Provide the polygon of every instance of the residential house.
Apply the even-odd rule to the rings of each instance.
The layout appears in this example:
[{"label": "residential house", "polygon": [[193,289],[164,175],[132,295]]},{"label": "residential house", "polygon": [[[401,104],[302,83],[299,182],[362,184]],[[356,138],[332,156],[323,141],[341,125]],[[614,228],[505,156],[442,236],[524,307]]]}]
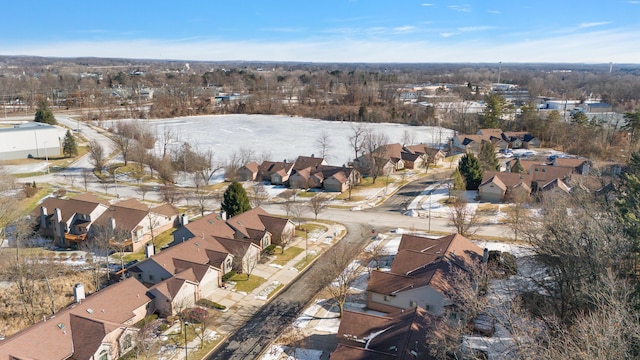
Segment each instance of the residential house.
[{"label": "residential house", "polygon": [[136,251],[141,248],[154,236],[173,227],[178,215],[172,206],[165,204],[152,208],[134,199],[125,200],[111,205],[90,194],[83,194],[70,199],[46,198],[40,207],[32,212],[32,216],[38,218],[39,233],[53,238],[55,243],[61,246],[79,246],[84,243],[88,236],[95,235],[99,228],[109,229],[110,233],[116,231],[124,236],[128,251]]},{"label": "residential house", "polygon": [[552,165],[558,167],[570,167],[574,168],[573,173],[584,175],[588,175],[592,164],[590,160],[585,159],[563,158],[557,158],[553,159]]},{"label": "residential house", "polygon": [[334,192],[343,192],[356,185],[361,182],[361,174],[357,169],[349,167],[327,166],[322,166],[321,169],[324,179],[322,186],[325,191]]},{"label": "residential house", "polygon": [[84,288],[77,284],[75,288],[77,303],[55,314],[0,342],[0,360],[35,359],[59,360],[72,359],[118,359],[134,348],[139,329],[133,325],[153,312],[152,300],[147,294],[147,288],[135,279],[126,279],[84,298]]},{"label": "residential house", "polygon": [[93,222],[109,208],[109,204],[100,200],[96,197],[90,194],[84,194],[68,199],[50,198],[46,198],[38,208],[32,212],[32,218],[38,218],[39,232],[44,236],[53,238],[54,242],[61,246],[67,246],[76,245],[85,241],[88,232]]},{"label": "residential house", "polygon": [[323,165],[327,165],[326,159],[316,157],[312,154],[310,157],[304,156],[298,156],[294,164],[293,168],[293,172],[308,168],[317,168]]},{"label": "residential house", "polygon": [[537,192],[544,188],[545,184],[547,184],[553,180],[557,178],[563,180],[568,178],[574,173],[575,169],[574,167],[561,166],[535,165],[530,168],[530,175],[532,175],[532,191]]},{"label": "residential house", "polygon": [[216,236],[231,238],[234,237],[235,232],[227,223],[226,212],[222,211],[219,213],[211,213],[202,217],[195,221],[190,221],[187,215],[183,214],[181,217],[181,226],[173,232],[173,245],[180,243],[195,237],[203,238],[207,237]]},{"label": "residential house", "polygon": [[293,174],[289,178],[289,186],[293,189],[298,189],[321,188],[323,181],[324,180],[322,172],[318,171],[315,168],[309,167],[302,169],[298,170]]},{"label": "residential house", "polygon": [[338,331],[338,344],[330,356],[330,360],[387,360],[405,360],[424,359],[428,360],[437,359],[429,353],[428,339],[436,333],[434,328],[435,317],[420,307],[416,307],[406,310],[399,310],[387,315],[378,315],[344,310]]},{"label": "residential house", "polygon": [[527,132],[504,132],[502,135],[504,141],[508,142],[508,147],[514,149],[528,149],[539,148],[541,144],[540,140]]},{"label": "residential house", "polygon": [[532,175],[491,171],[485,171],[479,189],[479,195],[482,201],[497,202],[502,202],[511,198],[518,192],[528,198],[531,192],[531,184],[533,179]]},{"label": "residential house", "polygon": [[280,162],[264,161],[259,167],[258,174],[255,178],[264,181],[269,181],[273,185],[281,185],[287,183],[292,170],[294,164],[284,161],[285,162]]},{"label": "residential house", "polygon": [[259,217],[265,228],[271,235],[271,243],[278,245],[282,245],[284,238],[284,242],[285,241],[295,238],[295,226],[293,222],[289,219],[270,215],[258,214]]},{"label": "residential house", "polygon": [[[165,317],[177,314],[186,308],[193,307],[200,298],[199,283],[196,278],[194,271],[195,266],[191,266],[184,270],[165,280],[150,287],[147,293],[153,298],[155,311]],[[204,264],[199,267],[206,267]]]},{"label": "residential house", "polygon": [[[521,159],[519,159],[520,163],[526,174],[530,173],[533,166],[540,165],[545,165],[544,161],[538,160],[525,160]],[[509,159],[505,164],[505,168],[506,172],[511,172],[512,169],[518,159]]]},{"label": "residential house", "polygon": [[361,183],[361,176],[359,171],[353,168],[341,166],[322,165],[315,168],[307,168],[299,170],[290,177],[289,183],[291,188],[301,189],[316,188],[321,188],[326,191],[337,192],[341,192],[346,191],[349,187]]},{"label": "residential house", "polygon": [[237,176],[239,181],[254,181],[257,179],[259,171],[259,166],[257,162],[251,162],[246,164],[237,170]]},{"label": "residential house", "polygon": [[120,242],[125,251],[137,251],[159,234],[173,227],[177,219],[177,212],[172,206],[165,204],[151,209],[144,204],[135,199],[129,199],[110,205],[108,210],[104,211],[93,223],[92,229],[88,232],[88,236],[97,236],[99,231],[109,231],[112,235],[115,231],[115,237],[122,236],[122,238],[114,240]]},{"label": "residential house", "polygon": [[425,149],[427,154],[429,164],[438,166],[443,164],[445,160],[446,156],[445,152],[439,149],[430,147],[426,147]]},{"label": "residential house", "polygon": [[464,271],[475,262],[486,261],[486,252],[461,235],[453,234],[435,239],[404,234],[401,239],[398,251],[393,261],[389,272],[376,270],[372,271],[367,289],[367,308],[389,313],[402,309],[410,309],[420,306],[435,315],[441,315],[448,306],[453,305],[447,295],[453,290],[450,284],[452,272],[454,268]]},{"label": "residential house", "polygon": [[237,215],[227,220],[227,225],[231,227],[234,231],[233,239],[249,241],[257,245],[262,251],[271,244],[271,234],[267,229],[260,216],[270,216],[262,207],[257,207]]}]

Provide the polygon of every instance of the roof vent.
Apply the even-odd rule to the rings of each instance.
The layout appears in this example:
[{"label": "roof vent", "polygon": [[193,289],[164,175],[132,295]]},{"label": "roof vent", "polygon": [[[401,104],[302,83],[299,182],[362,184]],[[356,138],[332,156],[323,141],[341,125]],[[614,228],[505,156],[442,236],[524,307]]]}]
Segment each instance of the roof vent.
[{"label": "roof vent", "polygon": [[397,352],[397,346],[393,345],[394,346],[389,347],[389,351],[392,352]]},{"label": "roof vent", "polygon": [[62,323],[58,323],[57,326],[59,329],[63,330],[65,327],[66,326]]},{"label": "roof vent", "polygon": [[91,308],[87,308],[86,311],[87,313],[92,314],[93,313],[93,309]]}]

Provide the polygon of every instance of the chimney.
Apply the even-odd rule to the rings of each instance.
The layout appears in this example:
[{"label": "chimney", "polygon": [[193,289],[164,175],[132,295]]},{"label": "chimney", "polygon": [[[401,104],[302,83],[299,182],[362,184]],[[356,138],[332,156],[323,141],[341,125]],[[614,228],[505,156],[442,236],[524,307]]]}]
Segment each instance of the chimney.
[{"label": "chimney", "polygon": [[74,299],[75,303],[81,303],[81,301],[85,299],[85,290],[83,284],[79,283],[76,283],[73,288]]},{"label": "chimney", "polygon": [[54,211],[54,241],[58,240],[61,244],[64,244],[64,229],[61,225],[60,223],[62,218],[61,214],[61,210],[59,208],[55,208]]},{"label": "chimney", "polygon": [[109,220],[109,228],[112,232],[113,231],[116,229],[116,220],[112,217],[110,217]]},{"label": "chimney", "polygon": [[150,243],[148,243],[147,245],[146,243],[145,252],[146,258],[149,258],[155,255],[155,249],[154,244]]},{"label": "chimney", "polygon": [[227,216],[226,211],[222,210],[220,210],[220,219],[221,217],[222,221],[226,221],[227,220]]},{"label": "chimney", "polygon": [[45,206],[41,206],[40,213],[40,227],[41,229],[45,229],[47,226],[46,219],[48,215],[47,209]]},{"label": "chimney", "polygon": [[483,261],[483,263],[487,263],[488,262],[489,252],[488,248],[484,248],[483,255],[482,263]]},{"label": "chimney", "polygon": [[181,224],[182,226],[186,226],[189,222],[188,214],[184,213],[181,216]]}]

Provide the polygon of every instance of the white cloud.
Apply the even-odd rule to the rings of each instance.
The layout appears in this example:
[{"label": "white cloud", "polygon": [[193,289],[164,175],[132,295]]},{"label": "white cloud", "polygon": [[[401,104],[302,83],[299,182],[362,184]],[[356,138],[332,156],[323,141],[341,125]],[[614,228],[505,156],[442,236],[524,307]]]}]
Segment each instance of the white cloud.
[{"label": "white cloud", "polygon": [[501,12],[497,10],[488,10],[487,12],[494,14],[500,14]]},{"label": "white cloud", "polygon": [[414,26],[401,26],[393,29],[394,31],[402,33],[412,32],[416,30],[417,28]]},{"label": "white cloud", "polygon": [[464,12],[471,12],[471,8],[470,5],[449,5],[448,8],[455,11]]},{"label": "white cloud", "polygon": [[429,3],[422,3],[421,6],[429,7],[434,5],[430,3]]},{"label": "white cloud", "polygon": [[513,38],[509,42],[501,43],[494,37],[464,40],[453,32],[444,32],[433,40],[386,40],[382,39],[362,40],[345,39],[315,40],[310,39],[284,42],[262,41],[223,41],[212,39],[198,39],[178,42],[174,41],[140,40],[70,42],[39,44],[35,43],[7,44],[5,39],[0,41],[0,45],[5,55],[26,55],[68,57],[92,56],[99,57],[217,61],[232,60],[244,60],[330,62],[495,62],[499,58],[503,63],[514,62],[566,62],[589,63],[636,63],[640,57],[640,30],[618,29],[619,30],[594,31],[543,37],[538,36],[529,40],[523,37]]},{"label": "white cloud", "polygon": [[612,23],[609,21],[605,21],[601,22],[591,22],[581,23],[579,24],[579,28],[587,28],[601,26],[606,25]]}]

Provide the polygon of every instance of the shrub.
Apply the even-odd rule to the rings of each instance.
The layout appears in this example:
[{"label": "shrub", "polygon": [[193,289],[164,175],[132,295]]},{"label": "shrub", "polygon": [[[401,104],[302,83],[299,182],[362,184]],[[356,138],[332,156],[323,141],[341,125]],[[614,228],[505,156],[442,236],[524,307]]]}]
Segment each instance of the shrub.
[{"label": "shrub", "polygon": [[222,280],[224,282],[228,281],[231,278],[236,275],[236,272],[233,270],[227,273],[228,274],[223,275]]},{"label": "shrub", "polygon": [[509,276],[517,274],[518,268],[516,257],[510,253],[506,252],[494,251],[490,251],[488,260],[490,268],[492,269],[494,273],[505,276]]},{"label": "shrub", "polygon": [[192,308],[189,308],[182,311],[182,317],[185,321],[195,323],[201,323],[205,321],[209,316],[208,310],[196,307]]},{"label": "shrub", "polygon": [[30,198],[34,196],[38,191],[39,190],[35,187],[29,185],[31,184],[26,184],[23,190],[24,194],[27,198]]},{"label": "shrub", "polygon": [[226,308],[226,306],[220,304],[207,299],[199,299],[196,304],[202,306],[213,309],[221,310],[225,310]]},{"label": "shrub", "polygon": [[269,255],[273,255],[275,254],[275,250],[277,246],[278,245],[272,244],[271,245],[270,245],[264,250],[265,254]]}]

